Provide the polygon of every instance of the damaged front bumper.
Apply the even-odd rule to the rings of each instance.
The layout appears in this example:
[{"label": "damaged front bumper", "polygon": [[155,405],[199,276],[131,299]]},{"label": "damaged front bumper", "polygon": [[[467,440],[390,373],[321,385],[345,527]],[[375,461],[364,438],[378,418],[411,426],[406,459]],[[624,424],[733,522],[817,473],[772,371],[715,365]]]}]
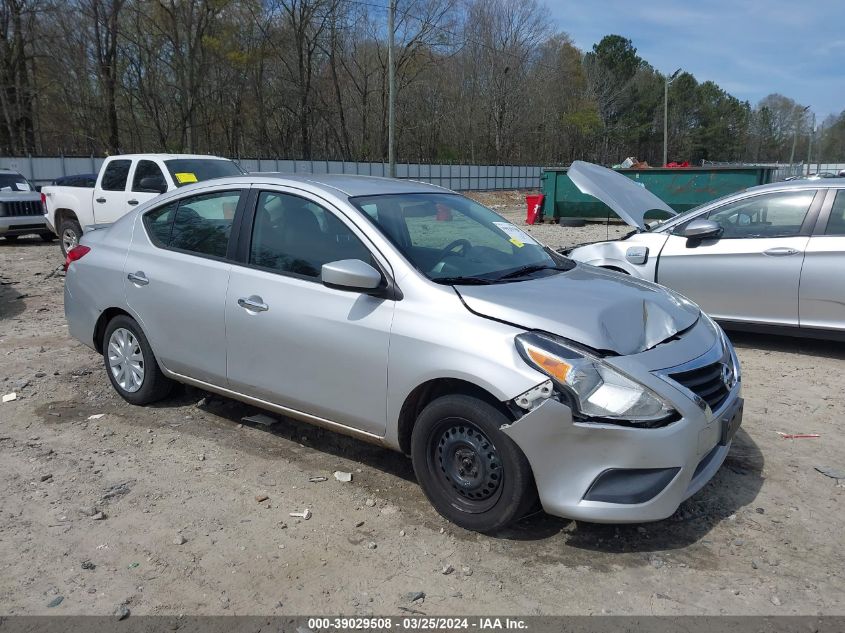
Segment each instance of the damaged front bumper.
[{"label": "damaged front bumper", "polygon": [[[734,435],[742,419],[741,383],[737,381],[715,411],[687,396],[681,388],[668,387],[674,392],[672,399],[680,416],[675,422],[660,428],[642,428],[604,423],[582,422],[574,419],[570,408],[552,397],[544,400],[516,421],[501,428],[524,452],[532,468],[541,502],[546,513],[566,518],[602,523],[629,523],[661,520],[671,516],[683,501],[697,492],[714,476],[726,458]],[[658,376],[652,376],[654,387],[668,384]]]}]

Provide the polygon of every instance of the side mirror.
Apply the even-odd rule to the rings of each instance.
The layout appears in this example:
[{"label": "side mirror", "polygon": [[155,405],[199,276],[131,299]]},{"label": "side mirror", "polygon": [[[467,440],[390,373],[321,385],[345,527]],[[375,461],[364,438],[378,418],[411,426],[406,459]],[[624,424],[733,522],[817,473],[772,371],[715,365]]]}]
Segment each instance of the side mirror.
[{"label": "side mirror", "polygon": [[697,219],[689,223],[683,231],[683,235],[689,239],[694,240],[714,239],[721,236],[723,229],[719,224],[710,220],[702,219]]},{"label": "side mirror", "polygon": [[370,292],[377,289],[383,283],[383,278],[380,272],[370,265],[358,259],[348,259],[328,263],[323,265],[321,271],[321,282],[328,287],[355,292]]},{"label": "side mirror", "polygon": [[160,177],[148,176],[141,179],[139,185],[143,189],[150,192],[165,193],[167,190],[166,182]]}]

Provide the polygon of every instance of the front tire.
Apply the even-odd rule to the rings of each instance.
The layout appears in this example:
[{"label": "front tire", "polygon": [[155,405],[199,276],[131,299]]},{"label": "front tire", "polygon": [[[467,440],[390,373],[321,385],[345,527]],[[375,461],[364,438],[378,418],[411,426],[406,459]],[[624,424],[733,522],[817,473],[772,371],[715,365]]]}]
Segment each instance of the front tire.
[{"label": "front tire", "polygon": [[475,397],[457,394],[440,397],[428,404],[420,414],[412,431],[411,446],[412,461],[417,478],[426,496],[441,515],[463,528],[481,532],[492,532],[502,529],[522,517],[536,501],[536,491],[529,463],[517,445],[499,429],[512,421],[495,407]]},{"label": "front tire", "polygon": [[67,218],[61,221],[59,229],[60,245],[62,254],[66,256],[68,251],[77,245],[82,236],[82,230],[78,220]]},{"label": "front tire", "polygon": [[125,315],[118,315],[111,320],[106,328],[103,338],[102,345],[105,369],[112,386],[123,399],[134,405],[146,405],[165,398],[171,391],[173,384],[162,372],[143,332],[135,320]]},{"label": "front tire", "polygon": [[6,235],[5,237],[6,241],[13,242],[17,241],[17,240],[19,236],[17,235]]}]

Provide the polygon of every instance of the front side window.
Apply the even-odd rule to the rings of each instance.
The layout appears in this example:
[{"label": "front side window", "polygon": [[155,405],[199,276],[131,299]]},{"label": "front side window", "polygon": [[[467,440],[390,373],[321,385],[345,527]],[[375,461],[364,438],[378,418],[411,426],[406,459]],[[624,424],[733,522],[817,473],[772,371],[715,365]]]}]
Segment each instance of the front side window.
[{"label": "front side window", "polygon": [[456,194],[420,193],[381,195],[350,199],[397,247],[418,270],[434,281],[459,283],[490,282],[511,278],[515,272],[534,268],[539,270],[567,268],[566,260],[556,259],[531,236],[492,211],[469,199]]},{"label": "front side window", "polygon": [[138,164],[134,173],[132,190],[133,192],[154,193],[159,193],[162,188],[166,188],[166,182],[163,174],[160,168],[155,162],[147,160],[141,160]]},{"label": "front side window", "polygon": [[769,193],[742,199],[713,210],[707,215],[708,219],[717,223],[724,228],[723,238],[761,238],[799,236],[803,222],[816,193],[816,190]]},{"label": "front side window", "polygon": [[845,190],[841,190],[837,192],[830,214],[830,216],[825,231],[825,235],[845,236]]},{"label": "front side window", "polygon": [[225,191],[189,197],[152,210],[144,215],[144,223],[152,241],[159,246],[214,257],[225,258],[233,221],[240,197],[239,192]]},{"label": "front side window", "polygon": [[373,265],[373,260],[369,251],[351,230],[332,213],[312,202],[293,195],[275,192],[262,192],[258,200],[250,247],[249,264],[269,270],[311,278],[319,279],[323,264],[346,259],[358,259]]},{"label": "front side window", "polygon": [[102,178],[101,189],[108,191],[124,191],[125,189],[128,176],[131,164],[131,160],[113,160],[107,165]]}]

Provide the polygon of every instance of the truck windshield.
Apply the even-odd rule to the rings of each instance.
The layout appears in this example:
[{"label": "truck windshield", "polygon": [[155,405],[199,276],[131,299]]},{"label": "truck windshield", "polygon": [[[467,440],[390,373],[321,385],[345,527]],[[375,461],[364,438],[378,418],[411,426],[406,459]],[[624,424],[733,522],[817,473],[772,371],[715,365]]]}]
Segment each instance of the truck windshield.
[{"label": "truck windshield", "polygon": [[0,191],[8,192],[11,191],[22,191],[27,192],[32,191],[32,188],[27,180],[21,174],[15,174],[5,173],[0,175]]},{"label": "truck windshield", "polygon": [[164,162],[173,180],[177,187],[196,182],[222,177],[243,175],[244,171],[233,161],[220,159],[173,159]]},{"label": "truck windshield", "polygon": [[569,270],[572,263],[548,250],[526,232],[480,204],[457,194],[415,193],[411,194],[393,194],[351,198],[351,202],[399,249],[412,265],[434,282],[450,284],[493,283],[516,280],[539,274],[557,274],[549,271]]}]

